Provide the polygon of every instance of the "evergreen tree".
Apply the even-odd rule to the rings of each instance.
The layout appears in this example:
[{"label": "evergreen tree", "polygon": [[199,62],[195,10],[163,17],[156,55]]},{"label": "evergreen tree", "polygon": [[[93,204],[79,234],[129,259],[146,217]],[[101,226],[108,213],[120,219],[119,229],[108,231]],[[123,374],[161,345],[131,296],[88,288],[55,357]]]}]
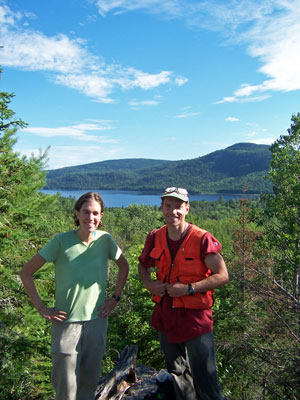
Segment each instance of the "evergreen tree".
[{"label": "evergreen tree", "polygon": [[284,340],[278,349],[281,353],[281,372],[278,380],[292,399],[300,397],[300,389],[298,369],[300,361],[298,345],[300,338],[300,231],[300,113],[292,115],[292,123],[286,135],[282,135],[271,147],[272,157],[269,173],[267,177],[273,184],[273,195],[262,195],[262,211],[259,216],[258,221],[262,228],[263,232],[260,248],[268,252],[271,263],[269,270],[261,269],[261,273],[267,278],[272,290],[273,303],[269,306],[277,320],[277,334],[284,335]]},{"label": "evergreen tree", "polygon": [[[28,389],[31,381],[30,373],[32,369],[31,360],[33,356],[43,358],[42,353],[46,354],[44,342],[45,334],[41,335],[41,339],[32,349],[32,331],[42,329],[43,325],[40,321],[30,325],[24,316],[28,301],[23,291],[18,275],[21,267],[37,249],[43,241],[44,223],[47,217],[45,210],[49,211],[56,197],[42,195],[37,191],[45,185],[45,174],[43,170],[46,160],[46,153],[42,154],[38,157],[23,158],[13,149],[16,142],[16,129],[27,125],[20,119],[15,119],[15,113],[8,107],[14,94],[0,91],[0,299],[0,318],[1,322],[0,339],[0,399],[17,399],[24,398],[24,393],[28,393]],[[32,320],[36,317],[32,315],[28,318]]]},{"label": "evergreen tree", "polygon": [[272,158],[269,172],[267,178],[270,179],[273,185],[273,194],[262,196],[263,204],[263,212],[259,220],[260,224],[264,227],[265,235],[265,245],[273,252],[273,256],[275,267],[275,275],[276,283],[299,307],[300,281],[300,113],[292,116],[292,123],[289,129],[287,130],[288,134],[282,136],[271,146]]},{"label": "evergreen tree", "polygon": [[[0,137],[6,129],[16,128],[18,127],[22,128],[26,126],[27,124],[21,119],[16,119],[15,117],[15,113],[11,108],[10,110],[9,105],[15,95],[14,93],[2,92],[0,92]],[[2,70],[0,67],[0,80],[2,75]]]},{"label": "evergreen tree", "polygon": [[232,299],[238,299],[232,318],[235,322],[236,328],[224,352],[233,362],[232,369],[243,371],[242,380],[238,379],[237,373],[233,378],[232,385],[236,382],[237,386],[233,393],[239,394],[239,398],[247,399],[251,392],[251,399],[298,399],[300,394],[299,375],[299,365],[300,361],[298,347],[300,337],[299,332],[299,308],[300,214],[300,114],[292,116],[292,123],[287,135],[282,136],[271,146],[272,158],[267,178],[273,184],[273,194],[261,196],[261,206],[254,212],[248,212],[256,226],[246,218],[241,219],[241,228],[235,240],[235,251],[230,266],[231,279],[235,280],[237,291]]}]

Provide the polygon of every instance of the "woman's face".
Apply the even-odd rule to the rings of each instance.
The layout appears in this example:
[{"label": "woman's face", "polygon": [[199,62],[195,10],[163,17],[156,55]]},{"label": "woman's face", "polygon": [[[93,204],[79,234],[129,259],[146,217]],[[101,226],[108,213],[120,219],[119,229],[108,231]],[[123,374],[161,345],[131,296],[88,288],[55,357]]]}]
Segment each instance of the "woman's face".
[{"label": "woman's face", "polygon": [[75,214],[79,222],[80,229],[85,231],[88,232],[92,232],[97,229],[101,221],[103,214],[100,204],[96,201],[94,200],[90,200],[83,203],[79,211],[75,210]]}]

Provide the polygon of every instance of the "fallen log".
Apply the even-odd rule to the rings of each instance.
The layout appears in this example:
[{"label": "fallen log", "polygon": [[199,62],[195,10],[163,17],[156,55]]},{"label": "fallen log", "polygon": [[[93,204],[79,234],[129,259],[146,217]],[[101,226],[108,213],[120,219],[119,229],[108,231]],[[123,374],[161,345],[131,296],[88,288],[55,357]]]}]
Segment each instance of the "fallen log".
[{"label": "fallen log", "polygon": [[154,368],[143,366],[136,366],[136,380],[126,392],[124,395],[124,400],[144,400],[147,395],[157,392],[158,388],[157,382],[156,380],[157,372]]},{"label": "fallen log", "polygon": [[130,346],[127,346],[123,349],[118,362],[112,371],[100,380],[95,395],[95,400],[143,400],[146,398],[159,398],[167,400],[173,400],[175,397],[171,376],[165,369],[158,372],[153,368],[144,366],[137,366],[136,361],[138,349],[134,344]]},{"label": "fallen log", "polygon": [[127,346],[123,349],[119,360],[117,364],[112,371],[100,380],[96,391],[95,400],[121,400],[124,396],[125,393],[136,380],[136,360],[138,349],[136,345],[130,345],[132,346]]}]

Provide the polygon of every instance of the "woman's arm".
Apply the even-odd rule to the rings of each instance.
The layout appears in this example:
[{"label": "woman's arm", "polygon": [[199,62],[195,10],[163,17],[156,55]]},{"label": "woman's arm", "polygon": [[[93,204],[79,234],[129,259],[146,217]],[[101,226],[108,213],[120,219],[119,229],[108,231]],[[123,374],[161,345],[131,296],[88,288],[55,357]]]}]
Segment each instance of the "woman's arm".
[{"label": "woman's arm", "polygon": [[122,291],[127,279],[129,271],[129,265],[127,261],[127,260],[123,254],[122,254],[116,262],[119,268],[116,284],[114,292],[114,295],[119,296],[121,295]]},{"label": "woman's arm", "polygon": [[38,253],[34,256],[25,264],[20,272],[20,276],[26,292],[31,300],[33,304],[43,318],[53,322],[62,322],[67,319],[67,313],[63,311],[58,311],[51,308],[46,307],[41,299],[34,282],[33,275],[37,271],[46,263],[45,259],[41,257]]},{"label": "woman's arm", "polygon": [[[115,296],[120,296],[126,282],[129,270],[129,265],[127,261],[127,260],[123,254],[122,253],[118,260],[115,261],[119,269],[115,288],[114,293]],[[99,307],[99,316],[102,317],[108,317],[117,304],[117,300],[113,298],[108,298],[110,299],[106,299],[103,305]]]}]

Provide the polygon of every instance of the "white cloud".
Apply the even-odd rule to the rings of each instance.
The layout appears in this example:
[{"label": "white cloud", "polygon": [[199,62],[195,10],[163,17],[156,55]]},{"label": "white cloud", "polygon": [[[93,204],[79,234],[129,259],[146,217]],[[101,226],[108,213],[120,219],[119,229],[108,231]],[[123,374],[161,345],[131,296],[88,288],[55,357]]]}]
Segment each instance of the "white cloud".
[{"label": "white cloud", "polygon": [[[119,13],[139,10],[169,18],[181,18],[191,27],[195,26],[209,30],[218,31],[226,42],[246,44],[249,56],[259,59],[261,65],[258,71],[266,77],[259,82],[244,83],[231,95],[224,98],[214,104],[253,101],[262,101],[270,97],[273,91],[292,91],[300,89],[300,23],[300,0],[229,0],[225,2],[221,0],[202,1],[196,0],[94,0],[100,14],[105,17],[108,13]],[[182,85],[187,82],[187,78],[177,76],[171,71],[161,71],[157,73],[149,73],[125,66],[107,65],[102,58],[89,53],[86,42],[78,38],[72,39],[65,35],[60,34],[50,37],[40,32],[25,29],[25,25],[32,16],[12,12],[8,6],[0,5],[0,30],[1,40],[4,46],[0,53],[0,65],[21,69],[52,72],[55,82],[72,88],[100,102],[110,103],[114,101],[111,97],[117,89],[129,90],[135,88],[149,90],[165,84]]]},{"label": "white cloud", "polygon": [[119,86],[124,89],[130,89],[135,87],[139,87],[145,90],[151,89],[164,84],[171,83],[172,79],[172,71],[162,71],[157,74],[151,74],[140,71],[133,68],[128,68],[123,70],[120,74],[120,76],[116,76],[112,81]]},{"label": "white cloud", "polygon": [[192,113],[193,112],[187,113],[189,112],[183,112],[183,113],[176,115],[175,118],[190,118],[200,115],[200,112],[196,112]]},{"label": "white cloud", "polygon": [[268,78],[255,84],[243,84],[232,96],[228,96],[214,104],[229,102],[256,101],[266,100],[271,94],[263,96],[255,94],[276,91],[292,91],[300,89],[300,59],[299,55],[300,49],[300,0],[243,0],[239,1],[233,0],[224,1],[220,0],[202,1],[188,0],[98,0],[95,2],[99,9],[99,13],[104,16],[111,12],[127,12],[137,10],[142,10],[152,14],[159,14],[165,17],[183,19],[190,26],[220,32],[224,40],[234,43],[240,43],[248,45],[248,53],[251,57],[258,58],[262,65],[258,70]]},{"label": "white cloud", "polygon": [[269,137],[270,138],[264,138],[252,140],[250,141],[251,143],[260,144],[270,145],[275,142],[277,138],[273,138]]},{"label": "white cloud", "polygon": [[176,77],[175,79],[175,83],[179,86],[181,86],[188,82],[188,79],[183,77]]},{"label": "white cloud", "polygon": [[228,117],[227,116],[226,121],[231,122],[239,122],[240,121],[239,118],[233,117]]},{"label": "white cloud", "polygon": [[[120,147],[118,148],[107,149],[107,147],[99,146],[80,146],[54,146],[49,148],[48,152],[49,162],[47,166],[48,170],[49,169],[63,168],[62,167],[78,165],[101,161],[108,160],[115,158],[123,152],[123,148]],[[22,155],[29,157],[33,154],[33,155],[38,156],[40,152],[36,149],[31,149],[17,148],[17,151]]]},{"label": "white cloud", "polygon": [[145,90],[149,90],[168,83],[172,83],[172,72],[167,71],[163,71],[157,74],[151,74],[142,72],[132,68],[125,68],[122,72],[119,66],[111,66],[108,75],[104,71],[85,75],[83,74],[78,74],[60,75],[55,78],[57,82],[69,87],[73,88],[86,95],[104,103],[110,103],[114,101],[109,96],[116,87],[127,90],[135,88],[139,88]]},{"label": "white cloud", "polygon": [[182,11],[182,6],[178,0],[95,0],[95,3],[98,7],[100,15],[105,16],[111,12],[118,14],[130,11],[141,10],[147,11],[152,14],[164,14],[167,16],[175,17],[181,15]]},{"label": "white cloud", "polygon": [[[41,32],[30,30],[27,26],[26,15],[15,14],[6,6],[0,5],[0,30],[1,42],[4,46],[0,53],[0,65],[31,71],[47,72],[51,74],[51,78],[54,82],[74,89],[87,96],[104,103],[112,103],[111,94],[120,88],[126,90],[137,88],[148,90],[167,84],[180,86],[187,81],[185,77],[176,77],[172,71],[161,71],[157,73],[149,73],[126,66],[122,66],[115,64],[106,64],[102,58],[90,53],[84,40],[78,38],[72,39],[63,34],[50,37]],[[22,27],[19,23],[25,20]]]},{"label": "white cloud", "polygon": [[244,97],[240,97],[236,96],[226,97],[221,100],[214,103],[214,104],[229,103],[239,103],[254,102],[258,102],[263,101],[271,97],[271,95],[262,95],[260,96]]},{"label": "white cloud", "polygon": [[[248,99],[251,101],[261,101],[271,96],[269,95],[257,95],[257,93],[269,93],[273,91],[292,91],[300,89],[300,60],[299,56],[300,48],[300,1],[273,0],[268,2],[248,2],[249,6],[242,2],[247,14],[242,15],[239,22],[234,19],[238,28],[243,29],[243,25],[250,24],[239,36],[240,41],[248,44],[248,51],[251,56],[259,59],[262,64],[259,71],[269,78],[257,84],[244,84],[236,91],[232,97],[224,98],[222,102],[244,101]],[[256,3],[257,9],[256,12],[253,7]],[[237,19],[237,14],[233,16]]]},{"label": "white cloud", "polygon": [[79,165],[84,164],[112,159],[118,156],[124,149],[120,148],[107,149],[107,147],[95,146],[52,146],[49,151],[49,155],[51,159],[51,165],[49,165],[49,168],[57,168],[63,166]]},{"label": "white cloud", "polygon": [[109,97],[109,96],[113,90],[113,84],[109,78],[100,76],[95,73],[85,75],[83,74],[76,74],[60,75],[56,76],[56,82],[68,87],[72,88],[87,96],[92,98],[100,102],[107,103],[111,103],[115,101]]},{"label": "white cloud", "polygon": [[172,73],[169,71],[162,71],[161,73],[157,74],[148,74],[141,72],[137,71],[133,74],[135,75],[135,79],[133,80],[133,84],[134,86],[138,86],[146,90],[149,89],[154,88],[162,84],[165,84],[170,82],[170,77]]},{"label": "white cloud", "polygon": [[57,137],[68,137],[74,140],[84,141],[88,141],[100,143],[118,143],[118,140],[109,138],[105,136],[100,136],[88,134],[87,132],[92,131],[98,131],[109,130],[113,129],[107,120],[107,122],[101,125],[97,124],[79,124],[71,126],[66,126],[53,128],[41,127],[28,127],[23,129],[22,132],[37,135],[37,136],[50,138]]},{"label": "white cloud", "polygon": [[160,103],[156,100],[139,100],[133,99],[128,102],[128,104],[131,106],[155,106],[159,104]]},{"label": "white cloud", "polygon": [[255,131],[250,132],[247,136],[249,137],[253,137],[257,136],[258,133]]},{"label": "white cloud", "polygon": [[10,32],[1,37],[4,47],[1,53],[1,64],[7,66],[33,71],[51,71],[57,73],[70,73],[88,67],[85,59],[89,56],[89,62],[97,63],[97,58],[87,54],[89,53],[82,47],[83,43],[78,40],[71,40],[64,35],[60,35],[48,38],[40,32]]}]

